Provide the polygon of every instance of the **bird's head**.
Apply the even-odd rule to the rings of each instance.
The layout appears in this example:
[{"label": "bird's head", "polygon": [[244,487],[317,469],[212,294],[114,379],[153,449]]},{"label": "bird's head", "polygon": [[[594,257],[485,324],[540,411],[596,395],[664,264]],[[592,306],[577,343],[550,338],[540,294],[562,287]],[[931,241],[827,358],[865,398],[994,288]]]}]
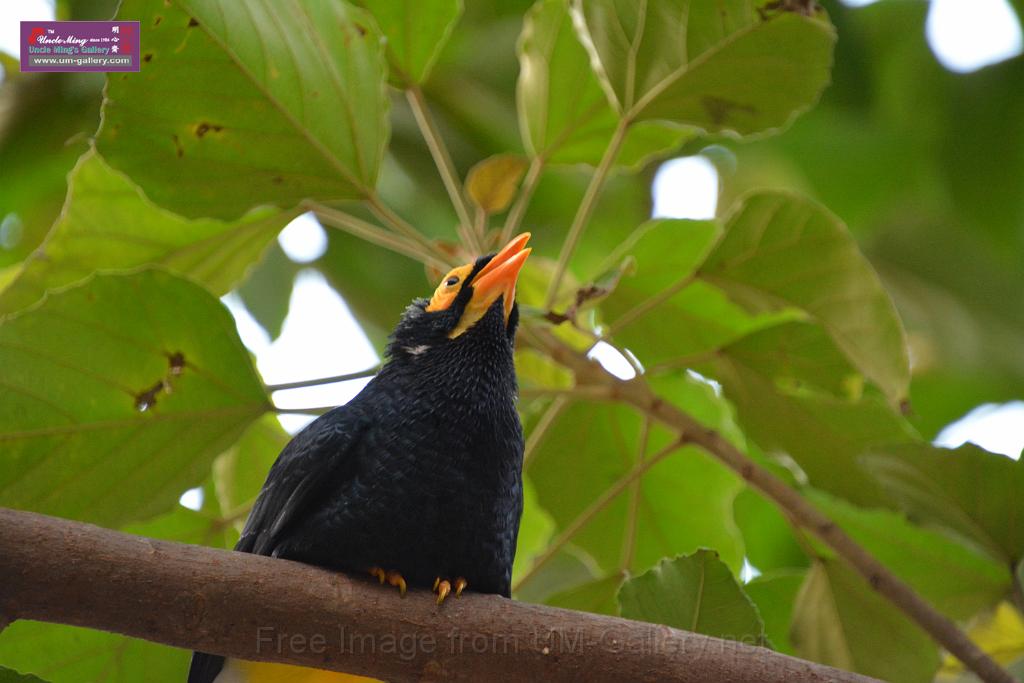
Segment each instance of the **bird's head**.
[{"label": "bird's head", "polygon": [[515,288],[520,271],[532,249],[525,247],[531,233],[523,233],[513,239],[497,253],[481,257],[475,261],[452,269],[442,278],[431,299],[417,299],[406,309],[392,336],[389,352],[390,357],[419,356],[436,349],[452,348],[466,344],[500,342],[511,347],[518,321],[518,310],[515,301]]}]

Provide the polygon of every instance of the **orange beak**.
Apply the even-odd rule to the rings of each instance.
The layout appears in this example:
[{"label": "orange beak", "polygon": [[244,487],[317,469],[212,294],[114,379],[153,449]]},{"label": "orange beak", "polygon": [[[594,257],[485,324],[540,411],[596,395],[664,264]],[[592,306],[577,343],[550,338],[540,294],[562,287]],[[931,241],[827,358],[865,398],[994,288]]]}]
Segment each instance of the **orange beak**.
[{"label": "orange beak", "polygon": [[474,301],[493,302],[499,294],[503,295],[506,323],[510,315],[514,304],[516,283],[520,272],[532,249],[524,247],[532,235],[528,231],[515,237],[493,257],[491,261],[479,272],[472,282]]}]

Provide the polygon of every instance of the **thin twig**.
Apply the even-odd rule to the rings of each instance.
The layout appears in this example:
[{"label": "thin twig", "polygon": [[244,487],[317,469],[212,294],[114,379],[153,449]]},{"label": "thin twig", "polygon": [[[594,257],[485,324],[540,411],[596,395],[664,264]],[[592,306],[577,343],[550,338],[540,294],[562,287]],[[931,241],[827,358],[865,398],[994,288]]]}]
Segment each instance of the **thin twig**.
[{"label": "thin twig", "polygon": [[652,392],[648,384],[641,377],[628,381],[619,380],[602,369],[600,365],[567,346],[546,330],[526,328],[532,344],[541,346],[552,359],[573,371],[579,384],[596,384],[609,388],[610,399],[631,406],[677,432],[684,441],[697,445],[739,474],[747,483],[759,490],[796,524],[814,534],[840,556],[867,581],[869,585],[902,611],[981,679],[990,683],[1014,683],[1014,678],[984,652],[952,621],[937,611],[912,588],[883,565],[838,526],[780,478],[749,458],[718,432],[703,425],[694,418]]},{"label": "thin twig", "polygon": [[679,438],[666,446],[651,457],[638,464],[606,490],[570,523],[548,546],[536,559],[529,569],[521,576],[513,587],[513,590],[518,590],[528,581],[545,565],[597,515],[601,512],[632,482],[644,475],[651,468],[683,445],[683,439]]},{"label": "thin twig", "polygon": [[561,250],[543,308],[550,309],[556,300],[560,286],[568,265],[596,205],[598,196],[617,157],[629,127],[629,121],[623,117],[617,126],[602,158],[584,194]]},{"label": "thin twig", "polygon": [[418,126],[432,156],[459,220],[459,233],[467,247],[482,253],[483,249],[482,241],[477,240],[471,229],[472,223],[469,210],[462,192],[462,188],[449,152],[439,131],[431,115],[423,93],[418,85],[413,85],[406,90],[406,96]]},{"label": "thin twig", "polygon": [[266,391],[271,392],[336,383],[372,377],[379,372],[381,366],[374,366],[374,367],[351,373],[341,375],[269,385],[266,386]]},{"label": "thin twig", "polygon": [[498,238],[497,245],[505,245],[518,229],[534,194],[546,162],[543,157],[537,156],[532,159],[516,199],[509,212]]},{"label": "thin twig", "polygon": [[430,251],[401,236],[387,231],[380,227],[334,208],[309,202],[306,206],[314,211],[319,221],[326,225],[340,229],[368,242],[395,252],[427,265],[443,271],[450,267],[446,260],[437,257]]},{"label": "thin twig", "polygon": [[312,415],[321,415],[339,406],[334,405],[332,406],[326,406],[295,408],[285,408],[274,406],[272,409],[275,414],[289,414]]}]

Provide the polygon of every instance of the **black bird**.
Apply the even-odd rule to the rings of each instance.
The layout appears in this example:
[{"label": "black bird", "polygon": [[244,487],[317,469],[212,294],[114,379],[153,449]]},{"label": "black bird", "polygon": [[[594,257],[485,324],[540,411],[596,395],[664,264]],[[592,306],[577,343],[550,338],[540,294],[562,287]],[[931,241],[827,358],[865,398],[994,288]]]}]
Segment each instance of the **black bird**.
[{"label": "black bird", "polygon": [[[523,433],[516,406],[517,385],[512,355],[519,311],[514,299],[517,276],[531,250],[525,247],[530,233],[523,233],[495,254],[449,271],[430,299],[416,299],[407,307],[389,340],[384,367],[352,401],[319,417],[291,440],[273,464],[235,550],[295,560],[341,571],[370,573],[405,592],[407,585],[433,588],[440,604],[452,591],[458,596],[464,588],[510,597],[512,566],[522,507]],[[285,666],[229,661],[220,656],[194,653],[187,683],[262,683],[266,681],[369,680]]]}]

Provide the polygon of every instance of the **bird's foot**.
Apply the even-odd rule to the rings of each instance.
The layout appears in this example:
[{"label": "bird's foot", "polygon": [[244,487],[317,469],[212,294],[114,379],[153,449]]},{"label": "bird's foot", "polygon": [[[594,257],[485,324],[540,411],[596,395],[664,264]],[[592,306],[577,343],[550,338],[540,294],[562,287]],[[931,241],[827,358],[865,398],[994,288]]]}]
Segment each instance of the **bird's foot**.
[{"label": "bird's foot", "polygon": [[[433,591],[438,594],[437,601],[438,605],[442,604],[447,597],[452,592],[453,586],[449,580],[436,577],[433,587]],[[466,580],[462,577],[457,577],[454,582],[454,590],[456,598],[461,597],[461,594],[468,584]]]},{"label": "bird's foot", "polygon": [[407,589],[407,585],[405,580],[399,572],[393,571],[386,571],[379,567],[372,567],[368,572],[373,576],[377,578],[380,584],[386,583],[399,589],[401,598],[405,596]]}]

